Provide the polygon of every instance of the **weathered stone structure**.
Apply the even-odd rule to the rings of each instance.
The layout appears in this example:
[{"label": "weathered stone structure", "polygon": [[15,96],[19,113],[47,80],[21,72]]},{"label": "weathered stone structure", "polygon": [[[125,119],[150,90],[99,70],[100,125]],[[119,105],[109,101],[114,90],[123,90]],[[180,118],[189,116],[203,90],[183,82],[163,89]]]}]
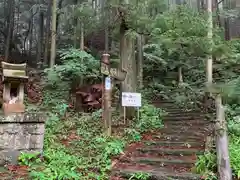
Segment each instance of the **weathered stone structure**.
[{"label": "weathered stone structure", "polygon": [[2,80],[4,88],[3,91],[3,104],[2,106],[3,112],[2,116],[0,113],[0,165],[9,164],[16,164],[19,156],[21,152],[37,152],[41,153],[43,149],[44,135],[45,123],[44,125],[45,118],[41,114],[31,113],[25,113],[24,96],[24,83],[27,81],[28,77],[26,73],[26,64],[13,64],[2,62],[2,66],[3,72]]},{"label": "weathered stone structure", "polygon": [[24,100],[24,83],[28,80],[28,76],[26,74],[26,64],[12,64],[4,62],[2,62],[2,71],[3,93],[3,111],[5,115],[7,115],[13,113],[22,113],[25,111]]},{"label": "weathered stone structure", "polygon": [[16,164],[19,156],[21,152],[42,152],[43,148],[44,132],[45,126],[44,128],[44,123],[45,119],[42,115],[38,114],[29,114],[25,113],[21,114],[20,113],[14,114],[8,116],[4,116],[0,117],[0,165],[9,164]]}]

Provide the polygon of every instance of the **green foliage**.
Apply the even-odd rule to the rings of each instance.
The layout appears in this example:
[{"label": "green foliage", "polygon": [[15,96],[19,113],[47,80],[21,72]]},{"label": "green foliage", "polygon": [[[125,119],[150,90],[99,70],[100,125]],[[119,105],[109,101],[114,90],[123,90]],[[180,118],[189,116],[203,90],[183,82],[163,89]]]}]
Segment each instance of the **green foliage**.
[{"label": "green foliage", "polygon": [[226,117],[228,124],[228,131],[232,134],[238,136],[240,136],[240,115],[239,117],[240,107],[237,105],[235,105],[230,106],[226,106],[226,113],[227,119]]},{"label": "green foliage", "polygon": [[128,141],[133,142],[137,142],[141,140],[141,133],[137,130],[133,128],[127,128],[123,130],[125,131],[124,132],[127,137]]},{"label": "green foliage", "polygon": [[[67,119],[65,115],[68,107],[66,102],[60,94],[48,90],[44,92],[45,97],[41,108],[43,108],[48,115],[48,119],[46,125],[43,154],[39,155],[31,154],[22,154],[19,159],[20,164],[29,166],[31,179],[35,179],[52,180],[57,179],[61,180],[66,179],[98,179],[105,180],[109,179],[109,172],[111,168],[112,157],[123,153],[126,143],[138,141],[141,139],[141,133],[161,128],[163,126],[161,117],[164,113],[163,111],[145,102],[143,106],[140,110],[140,119],[136,119],[130,128],[125,130],[122,136],[117,136],[107,137],[103,131],[101,119],[101,110],[95,112],[91,114],[84,113],[80,114],[68,112]],[[145,174],[135,174],[131,179],[145,179],[149,176]]]},{"label": "green foliage", "polygon": [[163,12],[167,10],[167,6],[168,2],[165,0],[157,1],[159,0],[147,0],[149,1],[141,0],[131,0],[133,1],[128,1],[128,3],[122,3],[120,7],[128,11],[129,12],[125,15],[127,24],[128,24],[130,28],[136,32],[141,33],[147,34],[147,33],[151,32],[152,28],[151,23],[152,25],[155,20],[155,18],[158,14]]},{"label": "green foliage", "polygon": [[[53,179],[51,180],[58,179],[92,179],[108,179],[108,174],[111,164],[111,157],[122,153],[125,146],[125,141],[121,139],[113,137],[107,137],[103,135],[99,121],[93,120],[91,116],[85,114],[84,116],[80,117],[73,116],[69,119],[62,122],[58,119],[54,125],[47,127],[45,138],[44,152],[42,157],[43,161],[41,161],[34,155],[23,154],[20,158],[23,165],[24,164],[30,166],[31,171],[30,175],[32,179]],[[67,133],[72,132],[72,128],[76,128],[77,136],[81,139],[69,139],[70,134],[64,134]],[[70,144],[67,149],[62,143],[66,139]]]},{"label": "green foliage", "polygon": [[99,143],[103,143],[104,144],[103,147],[104,147],[103,156],[105,158],[110,158],[111,156],[115,156],[121,153],[123,153],[123,150],[125,146],[125,144],[122,140],[118,139],[110,138],[111,139],[105,138],[106,139],[102,138],[100,141],[99,138],[97,138],[97,142]]},{"label": "green foliage", "polygon": [[178,105],[183,108],[188,109],[197,109],[201,103],[201,102],[203,95],[203,89],[199,87],[197,90],[194,86],[192,86],[186,83],[183,83],[179,85],[178,86],[175,90],[174,89],[171,93],[171,99],[175,101],[177,105]]},{"label": "green foliage", "polygon": [[[146,46],[145,57],[152,61],[155,61],[154,66],[158,62],[159,66],[161,64],[166,65],[171,69],[180,66],[185,66],[190,67],[195,63],[197,58],[204,57],[211,52],[208,52],[210,45],[209,39],[207,37],[207,25],[205,16],[184,6],[180,6],[175,10],[165,12],[156,16],[156,18],[153,24],[153,29],[151,35],[150,43]],[[166,63],[162,64],[164,59]]]},{"label": "green foliage", "polygon": [[[226,118],[228,125],[228,129],[230,137],[229,140],[229,149],[231,165],[233,172],[233,176],[239,178],[240,176],[240,165],[239,167],[240,161],[240,155],[239,157],[240,151],[240,137],[239,139],[240,134],[239,127],[240,127],[239,122],[239,105],[235,105],[229,106],[230,105],[226,106]],[[199,157],[199,158],[196,164],[196,168],[197,172],[201,173],[208,177],[208,175],[210,180],[211,175],[217,172],[217,161],[216,157],[217,158],[215,153],[207,153],[205,154]],[[216,180],[215,176],[213,179],[215,178]]]},{"label": "green foliage", "polygon": [[[196,164],[196,168],[197,172],[202,174],[210,179],[211,179],[210,177],[215,173],[217,172],[217,163],[216,165],[217,159],[216,155],[217,154],[208,152],[203,155],[199,156]],[[239,178],[240,178],[240,155],[239,157],[240,151],[240,140],[239,136],[232,135],[229,140],[229,149],[230,155],[231,167],[233,171],[233,176]]]},{"label": "green foliage", "polygon": [[230,139],[229,147],[230,155],[231,164],[233,171],[233,175],[238,178],[240,178],[240,154],[239,156],[240,152],[240,139],[238,134],[238,136],[232,135]]},{"label": "green foliage", "polygon": [[233,171],[233,175],[238,178],[240,178],[240,155],[239,157],[240,151],[240,129],[239,131],[240,125],[240,106],[237,104],[233,104],[230,106],[231,105],[226,106],[226,119],[228,123],[228,129],[230,137],[229,140],[229,148],[231,164]]},{"label": "green foliage", "polygon": [[[113,0],[106,3],[114,11],[120,8],[125,12],[124,16],[129,30],[129,34],[135,36],[139,33],[150,34],[144,47],[144,76],[152,80],[152,76],[156,76],[158,80],[149,84],[148,94],[160,95],[165,99],[172,99],[181,107],[196,107],[202,97],[205,78],[204,67],[207,56],[214,55],[217,59],[214,68],[214,79],[218,84],[218,77],[227,88],[223,88],[224,96],[231,105],[228,112],[228,128],[231,135],[229,146],[232,166],[236,177],[240,175],[239,144],[239,114],[235,113],[240,110],[238,106],[233,108],[233,104],[239,104],[239,69],[235,68],[239,66],[240,44],[238,40],[227,42],[223,41],[222,30],[215,28],[213,32],[213,39],[207,39],[207,16],[184,6],[180,6],[175,9],[167,11],[166,1],[148,0],[129,1],[129,5],[124,4],[119,5],[118,1]],[[125,137],[105,137],[99,120],[101,116],[101,110],[91,114],[71,115],[68,119],[64,118],[68,106],[65,98],[71,82],[93,81],[99,78],[99,62],[92,56],[84,51],[80,51],[76,49],[70,49],[61,52],[61,63],[52,68],[46,69],[46,86],[59,90],[54,92],[46,91],[45,98],[43,105],[49,117],[46,130],[43,159],[35,155],[22,154],[19,159],[22,164],[30,166],[32,179],[103,179],[108,179],[108,173],[111,166],[111,157],[123,153],[126,142],[140,141],[142,133],[159,129],[163,126],[161,117],[165,113],[160,109],[146,103],[140,109],[140,119],[136,119],[130,128],[124,130]],[[71,10],[71,16],[65,17],[67,21],[65,29],[76,30],[75,26],[80,24],[75,21],[83,22],[85,31],[90,32],[97,23],[95,18],[103,12],[93,10],[89,3],[80,3],[74,6],[66,6],[63,10]],[[216,156],[213,152],[200,156],[196,166],[197,172],[201,173],[208,179],[216,179]],[[177,84],[177,75],[171,80],[164,80],[170,71],[177,71],[180,66],[183,70],[184,83]],[[130,179],[149,179],[149,174],[140,173],[132,175]],[[68,141],[68,147],[66,148],[62,140]],[[70,135],[79,137],[76,139],[69,139]],[[77,31],[81,29],[79,25]],[[75,134],[71,134],[74,129]]]},{"label": "green foliage", "polygon": [[132,179],[139,180],[148,180],[151,176],[151,175],[147,173],[139,172],[140,173],[136,173],[132,175],[131,176],[129,179],[130,180],[134,180]]},{"label": "green foliage", "polygon": [[[67,33],[63,35],[66,35],[71,37],[72,38],[68,38],[74,41],[74,40],[72,37],[76,38],[79,36],[72,36],[74,31],[78,35],[82,34],[80,32],[81,29],[80,24],[81,23],[85,24],[84,25],[85,34],[90,33],[95,30],[96,26],[96,25],[100,24],[98,23],[96,15],[100,15],[96,13],[92,7],[92,4],[89,2],[85,2],[81,1],[74,5],[70,3],[67,3],[66,6],[61,9],[62,14],[64,14],[64,16],[62,16],[61,15],[63,24],[62,22],[63,30]],[[69,31],[73,32],[71,33],[69,35]]]},{"label": "green foliage", "polygon": [[199,173],[205,173],[209,171],[210,170],[214,172],[215,172],[217,167],[216,165],[216,161],[217,159],[216,154],[214,154],[210,152],[206,152],[204,155],[200,155],[198,158],[198,160],[196,164],[196,171]]},{"label": "green foliage", "polygon": [[203,95],[203,88],[197,87],[187,83],[177,84],[177,82],[172,80],[171,85],[164,85],[156,81],[154,81],[148,85],[150,87],[145,89],[144,94],[145,95],[150,98],[155,98],[152,95],[160,97],[163,99],[168,100],[175,102],[176,105],[182,108],[187,109],[199,108]]},{"label": "green foliage", "polygon": [[35,162],[41,162],[40,155],[39,153],[21,153],[19,157],[18,158],[19,164],[23,165],[30,166]]},{"label": "green foliage", "polygon": [[44,159],[45,159],[44,163],[41,162],[40,164],[36,162],[35,166],[32,167],[30,175],[33,179],[41,179],[45,180],[50,179],[54,180],[55,179],[76,179],[81,177],[81,173],[77,171],[77,166],[81,163],[81,159],[77,158],[73,155],[67,154],[69,153],[64,150],[63,146],[59,146],[58,148],[54,149],[46,149],[44,153]]},{"label": "green foliage", "polygon": [[217,173],[210,172],[206,172],[203,177],[205,180],[218,180],[218,178],[216,174]]},{"label": "green foliage", "polygon": [[62,61],[62,65],[56,65],[52,68],[45,69],[46,74],[47,74],[45,83],[47,84],[45,85],[50,85],[55,87],[62,88],[66,89],[66,82],[70,83],[70,82],[80,78],[85,79],[91,78],[92,79],[98,79],[100,71],[99,70],[99,61],[98,61],[92,56],[86,52],[75,49],[67,49],[69,50],[61,51],[61,55],[60,57]]},{"label": "green foliage", "polygon": [[215,153],[209,152],[205,152],[205,154],[198,157],[198,160],[195,165],[196,167],[196,172],[202,174],[202,176],[204,179],[211,180],[216,180],[218,179],[216,175],[216,171],[217,167],[216,163],[217,161],[217,157]]},{"label": "green foliage", "polygon": [[153,131],[159,129],[163,127],[163,123],[161,117],[166,113],[160,109],[155,107],[155,106],[148,104],[144,104],[140,109],[140,116],[139,120],[136,120],[136,124],[134,125],[139,132],[144,133],[142,132],[146,132]]},{"label": "green foliage", "polygon": [[[157,15],[152,23],[151,36],[144,48],[144,56],[148,63],[144,63],[144,70],[145,76],[149,89],[147,90],[150,95],[154,94],[165,99],[173,100],[179,106],[185,108],[197,108],[201,106],[204,91],[205,73],[205,61],[210,54],[217,58],[214,61],[214,67],[213,76],[214,81],[221,91],[225,102],[230,103],[232,108],[234,104],[239,104],[239,96],[240,92],[239,87],[240,82],[238,77],[239,71],[239,40],[235,40],[227,42],[224,40],[222,31],[218,28],[213,29],[213,39],[207,39],[207,16],[198,12],[192,10],[185,6],[180,6],[171,11],[167,11]],[[237,156],[238,142],[239,137],[235,136],[239,133],[239,112],[237,116],[236,113],[240,110],[237,108],[231,110],[236,114],[227,117],[229,132],[235,135],[230,138],[229,147],[232,161],[231,161],[236,177],[240,168],[236,165],[239,164]],[[209,179],[217,179],[214,174],[216,171],[216,155],[210,153],[200,157],[196,165],[199,172],[205,175]],[[180,84],[177,82],[178,76],[178,67],[182,67],[184,83]],[[169,78],[170,72],[176,73]],[[154,78],[155,75],[159,78]]]}]

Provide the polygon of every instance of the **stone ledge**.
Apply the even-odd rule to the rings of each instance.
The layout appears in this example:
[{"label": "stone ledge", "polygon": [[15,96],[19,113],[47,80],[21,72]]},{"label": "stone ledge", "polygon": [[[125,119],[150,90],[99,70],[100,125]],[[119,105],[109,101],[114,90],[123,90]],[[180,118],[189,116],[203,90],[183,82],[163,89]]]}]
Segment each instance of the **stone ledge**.
[{"label": "stone ledge", "polygon": [[17,164],[18,162],[18,158],[21,153],[42,153],[42,149],[33,149],[31,150],[20,150],[22,151],[18,150],[1,150],[0,153],[0,166],[3,166],[7,164]]},{"label": "stone ledge", "polygon": [[45,127],[44,123],[21,123],[2,123],[0,126],[0,138],[4,133],[11,134],[18,134],[29,135],[27,134],[36,135],[43,135],[44,133]]},{"label": "stone ledge", "polygon": [[46,116],[42,113],[14,113],[16,114],[12,114],[5,116],[0,116],[0,124],[3,123],[45,123],[46,119]]}]

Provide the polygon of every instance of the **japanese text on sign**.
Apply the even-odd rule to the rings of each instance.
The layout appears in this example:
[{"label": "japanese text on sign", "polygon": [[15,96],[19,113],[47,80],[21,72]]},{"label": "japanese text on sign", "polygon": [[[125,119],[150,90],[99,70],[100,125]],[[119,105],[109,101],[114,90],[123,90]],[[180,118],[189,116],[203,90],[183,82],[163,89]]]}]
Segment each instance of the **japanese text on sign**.
[{"label": "japanese text on sign", "polygon": [[141,107],[141,94],[139,93],[133,93],[127,92],[123,92],[122,95],[122,106],[129,107]]},{"label": "japanese text on sign", "polygon": [[110,90],[111,88],[111,78],[110,77],[106,77],[105,80],[105,88],[106,90]]}]

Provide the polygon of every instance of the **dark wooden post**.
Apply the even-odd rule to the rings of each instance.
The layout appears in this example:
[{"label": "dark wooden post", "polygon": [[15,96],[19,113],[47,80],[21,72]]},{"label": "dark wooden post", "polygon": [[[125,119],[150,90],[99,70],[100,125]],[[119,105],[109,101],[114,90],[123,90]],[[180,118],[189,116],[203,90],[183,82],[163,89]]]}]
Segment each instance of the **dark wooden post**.
[{"label": "dark wooden post", "polygon": [[106,132],[109,137],[111,134],[111,105],[112,87],[112,79],[110,76],[110,59],[109,61],[110,55],[108,54],[103,54],[102,57],[101,64],[101,68],[109,71],[108,75],[109,73],[108,77],[107,75],[103,75],[103,81],[104,87],[102,97],[102,107],[103,111],[102,115]]}]

